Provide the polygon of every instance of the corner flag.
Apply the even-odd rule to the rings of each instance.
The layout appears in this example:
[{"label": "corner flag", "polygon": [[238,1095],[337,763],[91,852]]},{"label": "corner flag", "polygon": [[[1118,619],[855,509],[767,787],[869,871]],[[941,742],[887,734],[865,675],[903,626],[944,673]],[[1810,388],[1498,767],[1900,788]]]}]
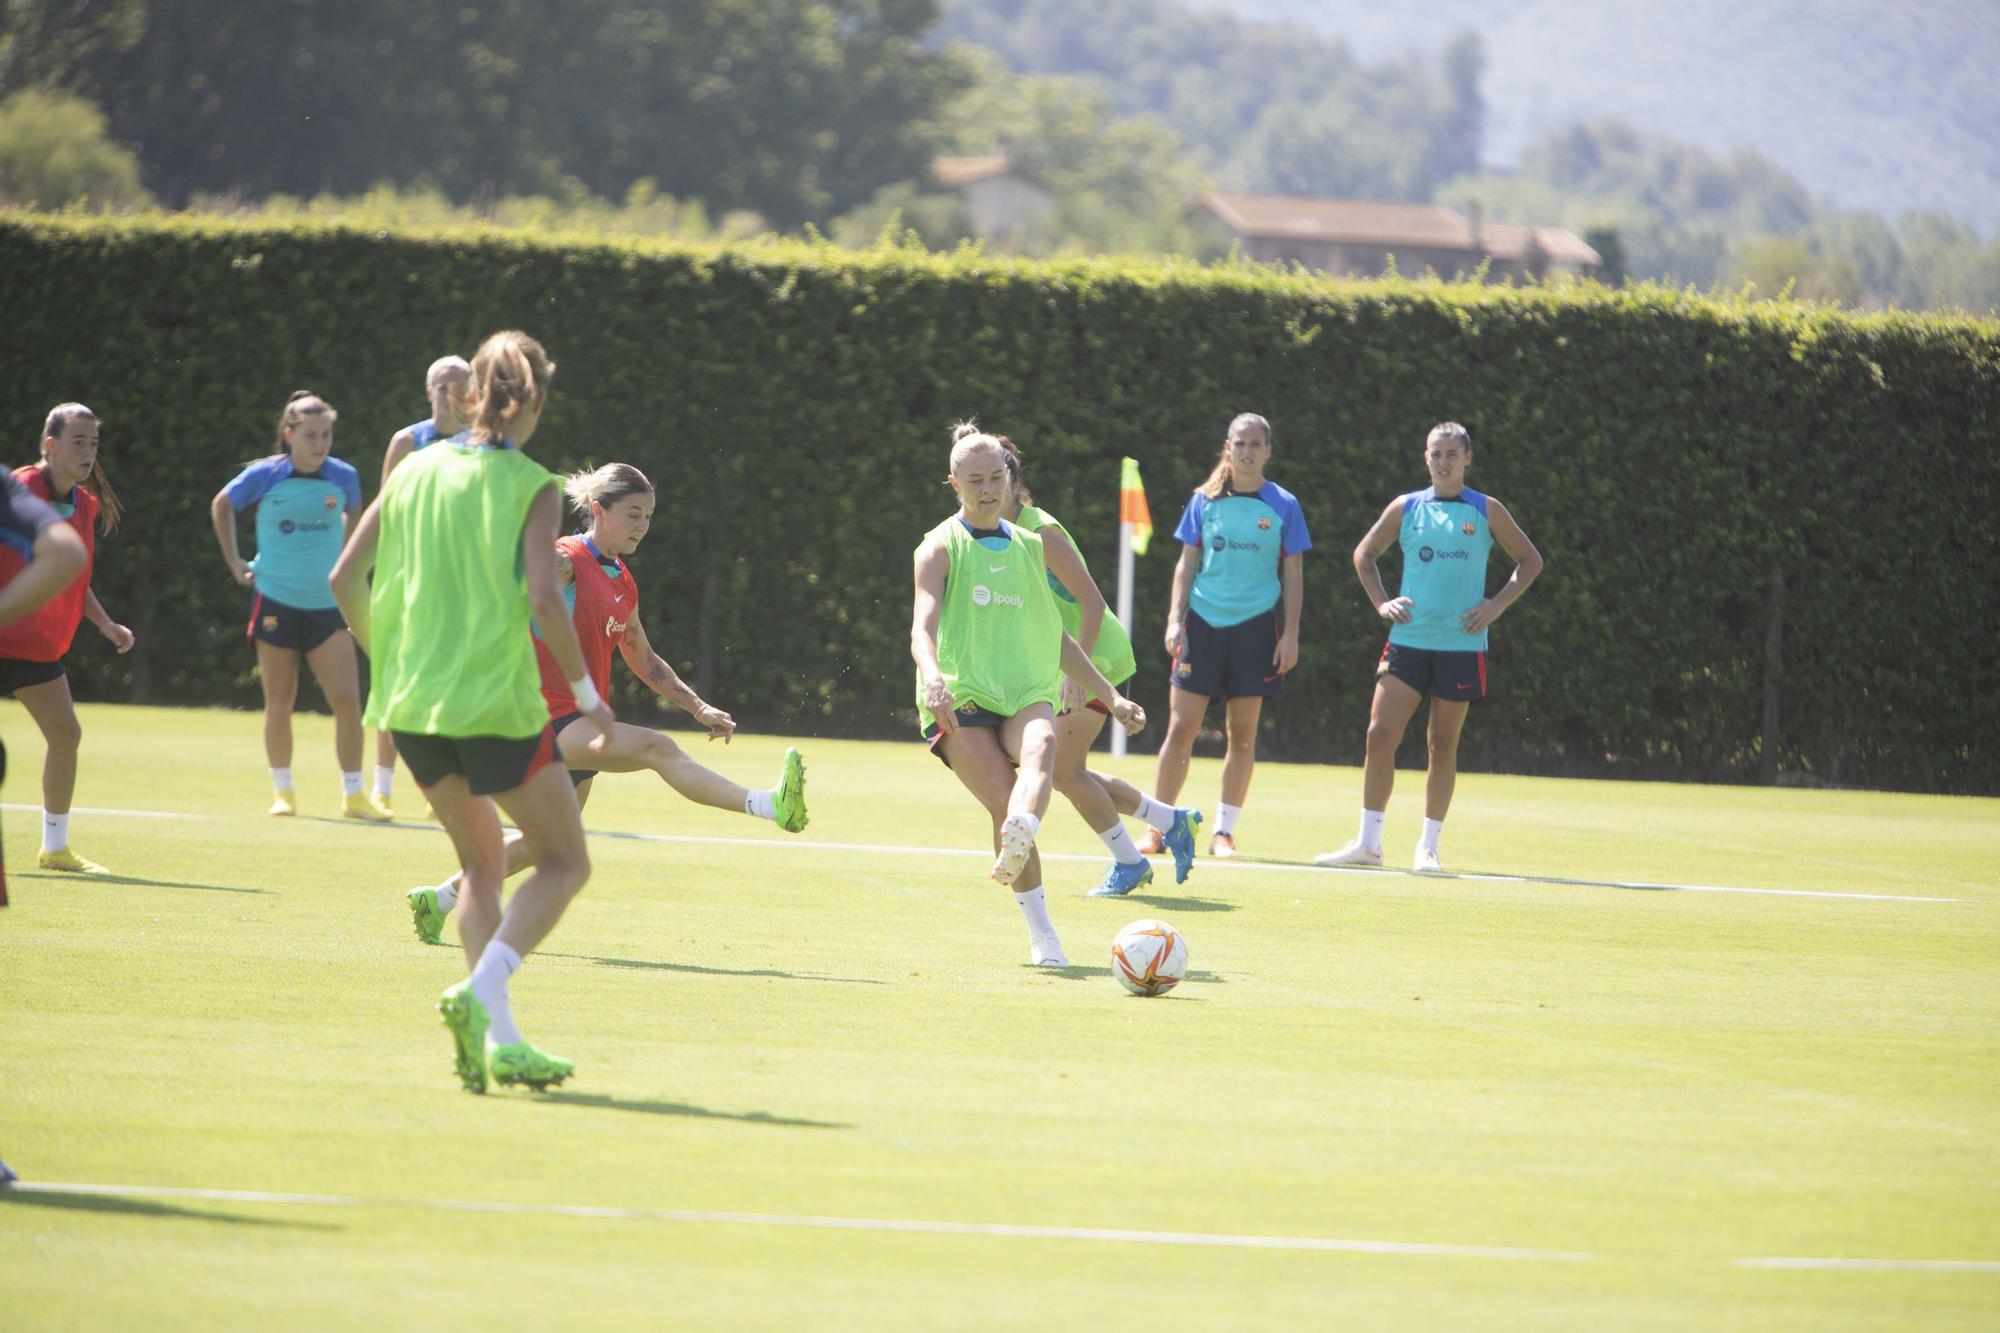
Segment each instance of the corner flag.
[{"label": "corner flag", "polygon": [[1142,555],[1147,551],[1153,526],[1136,459],[1128,457],[1122,459],[1119,517],[1121,524],[1131,524],[1131,545],[1134,553]]}]

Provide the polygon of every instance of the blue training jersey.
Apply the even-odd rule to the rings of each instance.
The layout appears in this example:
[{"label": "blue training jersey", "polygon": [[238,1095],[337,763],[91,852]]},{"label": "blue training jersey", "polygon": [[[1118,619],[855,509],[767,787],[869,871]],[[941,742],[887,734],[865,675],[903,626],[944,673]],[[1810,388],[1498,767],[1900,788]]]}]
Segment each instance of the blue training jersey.
[{"label": "blue training jersey", "polygon": [[1437,498],[1434,487],[1402,496],[1403,512],[1399,536],[1402,561],[1400,595],[1412,599],[1412,621],[1391,625],[1389,643],[1436,651],[1486,651],[1489,633],[1468,634],[1458,618],[1485,598],[1489,552],[1494,544],[1488,522],[1488,496],[1468,489],[1448,498]]},{"label": "blue training jersey", "polygon": [[404,428],[412,439],[412,452],[420,451],[441,438],[448,438],[441,436],[434,419],[427,419]]},{"label": "blue training jersey", "polygon": [[1191,609],[1212,627],[1222,628],[1246,621],[1276,607],[1281,597],[1280,560],[1312,549],[1303,511],[1294,495],[1268,480],[1254,493],[1240,494],[1228,489],[1215,500],[1198,491],[1193,495],[1174,533],[1182,545],[1200,548],[1201,562],[1191,590]]},{"label": "blue training jersey", "polygon": [[329,455],[313,475],[296,472],[290,455],[276,454],[248,466],[225,488],[232,507],[239,512],[255,506],[257,549],[253,564],[256,592],[279,604],[303,610],[331,609],[336,605],[327,579],[345,541],[344,514],[362,508],[360,476],[350,464]]}]

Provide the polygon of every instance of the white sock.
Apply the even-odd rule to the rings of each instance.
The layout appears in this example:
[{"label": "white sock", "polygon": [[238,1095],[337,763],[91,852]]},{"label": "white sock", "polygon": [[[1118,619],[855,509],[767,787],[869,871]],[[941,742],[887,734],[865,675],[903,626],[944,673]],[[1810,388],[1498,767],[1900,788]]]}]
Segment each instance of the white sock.
[{"label": "white sock", "polygon": [[1171,830],[1175,815],[1175,807],[1160,801],[1149,795],[1141,794],[1136,817],[1154,829],[1162,833]]},{"label": "white sock", "polygon": [[60,851],[68,846],[68,835],[69,813],[51,814],[44,809],[42,831],[42,851],[46,853]]},{"label": "white sock", "polygon": [[376,794],[386,800],[391,796],[395,768],[393,764],[386,766],[378,764],[374,766],[374,787]]},{"label": "white sock", "polygon": [[1038,938],[1055,936],[1055,931],[1047,910],[1044,890],[1040,885],[1032,890],[1014,893],[1014,897],[1026,918],[1031,937]]},{"label": "white sock", "polygon": [[457,876],[452,876],[435,887],[440,910],[448,914],[453,909],[458,898]]},{"label": "white sock", "polygon": [[1423,823],[1423,829],[1420,840],[1420,848],[1435,853],[1438,849],[1438,842],[1443,826],[1443,821],[1426,818]]},{"label": "white sock", "polygon": [[361,794],[363,787],[363,773],[359,770],[350,772],[344,770],[341,775],[343,794],[347,796],[355,796]]},{"label": "white sock", "polygon": [[1379,854],[1382,849],[1382,841],[1383,829],[1386,817],[1386,811],[1372,811],[1364,809],[1361,814],[1360,826],[1357,839],[1366,850]]},{"label": "white sock", "polygon": [[471,973],[470,982],[473,994],[485,1009],[489,1018],[488,1036],[498,1046],[522,1041],[522,1037],[513,1019],[508,996],[508,980],[522,962],[520,954],[496,938],[488,943]]},{"label": "white sock", "polygon": [[1242,810],[1241,806],[1224,803],[1219,803],[1216,833],[1221,834],[1233,835],[1235,826]]},{"label": "white sock", "polygon": [[290,767],[274,768],[269,769],[274,788],[280,791],[293,791],[293,782],[292,771]]},{"label": "white sock", "polygon": [[752,789],[748,791],[745,804],[746,813],[754,817],[776,821],[773,791]]},{"label": "white sock", "polygon": [[1111,851],[1118,863],[1127,865],[1140,864],[1144,860],[1125,826],[1120,820],[1107,830],[1097,833],[1100,838]]}]

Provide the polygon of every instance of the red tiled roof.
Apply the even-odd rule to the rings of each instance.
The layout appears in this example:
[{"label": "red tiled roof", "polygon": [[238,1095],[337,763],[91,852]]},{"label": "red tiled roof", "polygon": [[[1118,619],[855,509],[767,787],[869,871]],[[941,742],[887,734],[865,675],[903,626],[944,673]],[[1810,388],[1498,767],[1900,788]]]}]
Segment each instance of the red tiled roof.
[{"label": "red tiled roof", "polygon": [[1441,205],[1337,200],[1297,196],[1209,192],[1196,199],[1235,231],[1246,236],[1366,243],[1473,251],[1470,222]]},{"label": "red tiled roof", "polygon": [[1491,223],[1482,225],[1481,238],[1486,252],[1498,260],[1519,261],[1526,255],[1531,236],[1551,263],[1580,268],[1594,268],[1602,265],[1602,256],[1569,229],[1554,227],[1536,227],[1510,224]]},{"label": "red tiled roof", "polygon": [[938,183],[948,188],[960,188],[1013,171],[1015,165],[1011,156],[1003,153],[972,157],[938,157],[932,164],[933,175]]}]

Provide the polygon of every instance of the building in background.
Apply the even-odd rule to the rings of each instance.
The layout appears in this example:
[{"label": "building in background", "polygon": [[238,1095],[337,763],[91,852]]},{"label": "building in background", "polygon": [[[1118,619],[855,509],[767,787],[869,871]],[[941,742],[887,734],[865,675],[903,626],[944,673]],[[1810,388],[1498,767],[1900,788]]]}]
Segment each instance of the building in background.
[{"label": "building in background", "polygon": [[1057,202],[1054,193],[1018,165],[1003,142],[992,154],[970,157],[939,157],[932,163],[932,175],[938,186],[959,196],[974,235],[1001,250],[1022,251],[1028,238],[1053,220]]}]

